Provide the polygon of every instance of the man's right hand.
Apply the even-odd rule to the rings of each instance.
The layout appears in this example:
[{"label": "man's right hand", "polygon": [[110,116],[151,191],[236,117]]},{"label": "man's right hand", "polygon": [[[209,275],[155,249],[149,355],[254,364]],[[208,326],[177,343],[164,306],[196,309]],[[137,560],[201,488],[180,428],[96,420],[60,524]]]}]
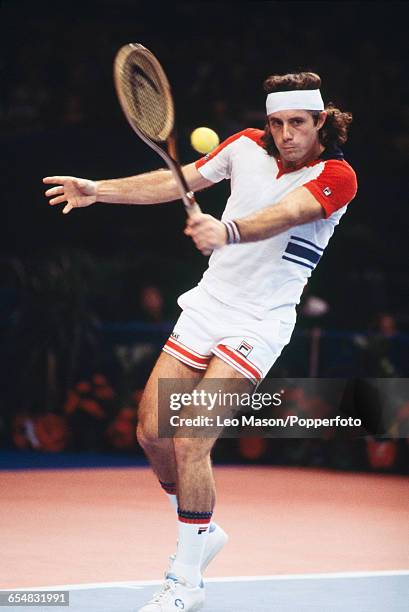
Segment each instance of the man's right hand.
[{"label": "man's right hand", "polygon": [[49,189],[45,192],[46,197],[51,197],[48,204],[54,205],[66,202],[66,204],[62,211],[65,214],[69,213],[73,208],[85,207],[95,203],[97,199],[97,186],[96,182],[90,180],[68,176],[53,176],[43,178],[43,183],[48,184],[55,184],[56,186]]}]

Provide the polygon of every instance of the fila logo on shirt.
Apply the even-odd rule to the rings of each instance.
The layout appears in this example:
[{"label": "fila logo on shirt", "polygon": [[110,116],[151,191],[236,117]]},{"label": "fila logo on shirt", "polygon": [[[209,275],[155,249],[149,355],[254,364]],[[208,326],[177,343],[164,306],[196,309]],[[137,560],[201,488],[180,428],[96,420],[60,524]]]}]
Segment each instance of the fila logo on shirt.
[{"label": "fila logo on shirt", "polygon": [[323,191],[324,195],[329,196],[332,194],[332,191],[328,186],[323,189]]},{"label": "fila logo on shirt", "polygon": [[252,346],[245,341],[242,341],[236,350],[246,357],[250,353],[253,348]]},{"label": "fila logo on shirt", "polygon": [[202,527],[198,529],[198,535],[202,535],[201,534],[206,532],[208,528],[209,527]]},{"label": "fila logo on shirt", "polygon": [[178,333],[172,332],[171,337],[172,337],[177,340],[177,338],[178,340],[180,335]]}]

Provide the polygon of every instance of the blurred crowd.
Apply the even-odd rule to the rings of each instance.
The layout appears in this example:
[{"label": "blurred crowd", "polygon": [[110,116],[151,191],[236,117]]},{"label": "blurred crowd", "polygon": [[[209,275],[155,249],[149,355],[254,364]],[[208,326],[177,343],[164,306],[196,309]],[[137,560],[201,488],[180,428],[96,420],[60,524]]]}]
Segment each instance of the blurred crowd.
[{"label": "blurred crowd", "polygon": [[[200,3],[181,2],[158,10],[154,4],[142,3],[137,7],[125,0],[97,3],[84,0],[75,12],[59,12],[52,3],[40,2],[34,6],[28,2],[6,3],[2,14],[6,24],[9,18],[10,31],[4,32],[10,47],[2,62],[7,81],[0,109],[2,131],[53,128],[60,125],[102,124],[106,127],[117,122],[120,115],[113,89],[112,64],[116,51],[127,42],[141,42],[154,51],[162,62],[173,86],[181,129],[209,121],[224,138],[243,126],[264,123],[262,82],[268,74],[301,69],[314,69],[322,75],[324,98],[355,114],[358,128],[354,130],[354,151],[375,138],[379,152],[386,147],[396,166],[403,168],[409,152],[408,128],[409,106],[402,98],[400,85],[405,67],[404,58],[405,41],[395,34],[400,22],[391,18],[392,8],[380,3],[371,6],[371,21],[367,19],[367,7],[357,2],[349,3],[348,8],[341,2],[331,2],[331,20],[326,12],[317,11],[323,4],[295,2],[291,8],[283,3],[269,2],[240,3],[240,8],[229,2],[217,3],[217,17]],[[18,4],[24,5],[26,19],[19,19]],[[393,3],[397,17],[402,3]],[[372,164],[377,156],[367,149]],[[18,21],[19,33],[11,28]]]},{"label": "blurred crowd", "polygon": [[[108,302],[113,293],[106,276],[103,283],[107,304],[89,280],[94,269],[91,263],[68,261],[55,261],[45,273],[44,268],[31,269],[26,286],[20,286],[20,300],[11,305],[2,322],[2,357],[8,368],[2,370],[2,387],[6,392],[1,395],[0,442],[7,447],[51,452],[68,451],[124,451],[143,454],[134,437],[138,406],[146,380],[172,327],[174,298],[159,284],[142,283],[133,295],[120,295],[126,306],[121,315],[117,308]],[[321,298],[306,291],[299,307],[299,324],[291,342],[270,372],[268,377],[284,379],[323,378],[344,378],[348,380],[345,393],[349,397],[347,411],[364,411],[371,423],[365,437],[353,439],[339,438],[335,429],[323,438],[303,440],[251,438],[224,440],[217,445],[215,459],[226,462],[272,463],[405,472],[409,463],[409,385],[404,389],[393,386],[397,380],[409,380],[409,337],[400,333],[394,315],[380,312],[367,328],[359,332],[335,332],[327,329],[325,322],[332,306]],[[277,410],[277,418],[290,413],[307,417],[326,418],[334,407],[325,396],[296,387],[288,396],[284,411]],[[381,406],[378,391],[362,390],[366,380],[390,380],[392,384],[387,413]],[[380,429],[374,419],[386,416],[388,421]],[[109,312],[117,315],[115,321],[101,318]]]}]

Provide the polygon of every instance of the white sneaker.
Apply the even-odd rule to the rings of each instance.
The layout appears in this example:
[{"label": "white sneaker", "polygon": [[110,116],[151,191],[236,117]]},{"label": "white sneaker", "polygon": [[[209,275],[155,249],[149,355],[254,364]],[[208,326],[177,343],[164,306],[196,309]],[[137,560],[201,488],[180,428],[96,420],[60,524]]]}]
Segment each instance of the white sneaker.
[{"label": "white sneaker", "polygon": [[201,565],[201,572],[203,573],[209,564],[214,558],[221,550],[228,541],[228,536],[224,530],[217,524],[213,524],[209,530],[209,532],[203,554]]},{"label": "white sneaker", "polygon": [[[209,528],[209,532],[203,553],[203,556],[201,564],[201,573],[203,573],[207,567],[228,541],[228,536],[224,530],[217,524],[212,524],[211,528]],[[173,562],[176,558],[176,554],[172,554],[169,558],[169,564],[168,569],[165,575],[170,572],[171,574]]]},{"label": "white sneaker", "polygon": [[179,612],[183,610],[183,612],[195,612],[201,609],[205,600],[205,592],[203,586],[194,587],[190,585],[181,578],[168,574],[162,587],[147,604],[138,610],[138,612]]}]

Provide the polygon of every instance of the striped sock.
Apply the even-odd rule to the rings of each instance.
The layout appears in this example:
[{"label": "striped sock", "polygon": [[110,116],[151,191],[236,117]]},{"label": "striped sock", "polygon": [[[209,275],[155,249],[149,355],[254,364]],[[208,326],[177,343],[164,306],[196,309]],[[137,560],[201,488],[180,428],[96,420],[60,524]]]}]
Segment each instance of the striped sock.
[{"label": "striped sock", "polygon": [[208,535],[212,512],[195,512],[182,510],[178,507],[178,530],[179,534],[176,558],[172,566],[172,573],[177,576],[182,577],[193,586],[198,586],[201,582],[202,578],[200,568],[204,549]]},{"label": "striped sock", "polygon": [[[160,485],[166,493],[168,498],[171,505],[175,510],[177,512],[178,505],[176,491],[176,483],[170,483],[164,482],[159,480]],[[211,521],[209,531],[210,534],[216,529],[217,525],[214,521]]]}]

